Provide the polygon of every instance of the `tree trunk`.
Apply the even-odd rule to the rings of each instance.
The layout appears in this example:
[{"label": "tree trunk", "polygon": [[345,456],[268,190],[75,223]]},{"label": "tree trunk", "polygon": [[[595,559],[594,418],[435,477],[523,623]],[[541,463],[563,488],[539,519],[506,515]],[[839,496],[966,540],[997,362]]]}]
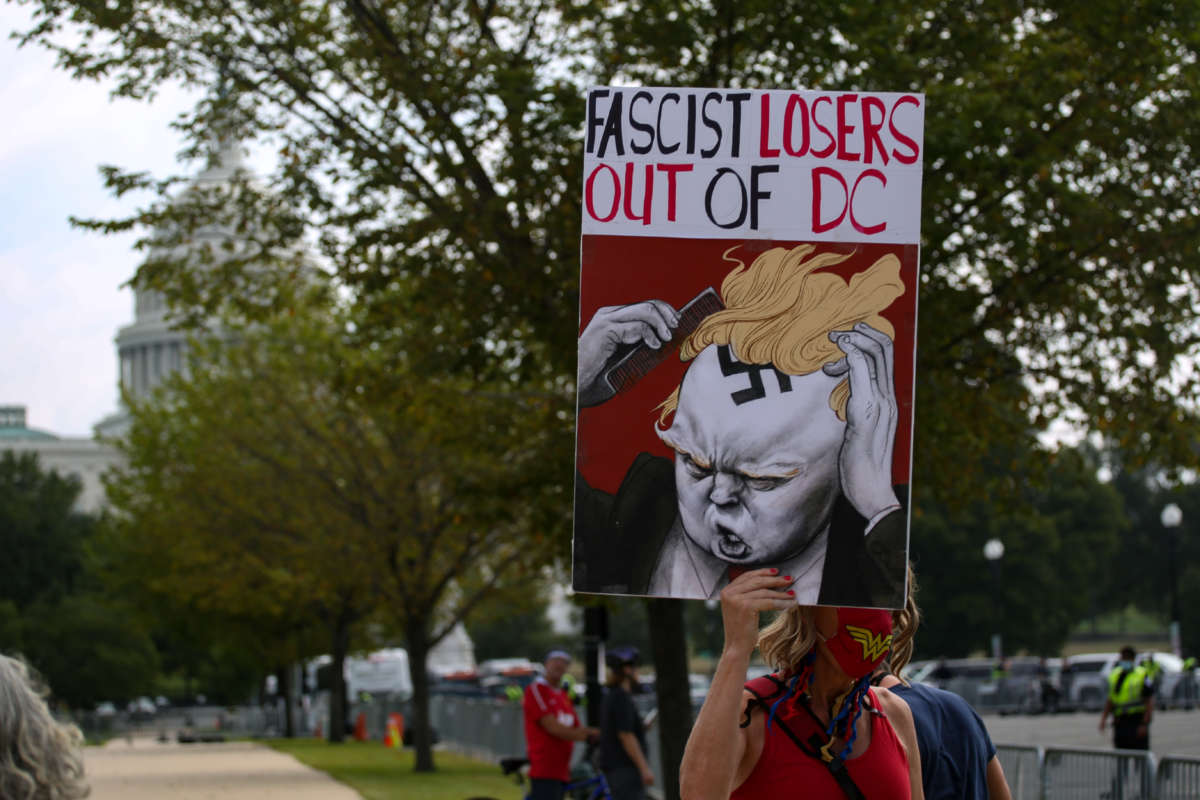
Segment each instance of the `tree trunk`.
[{"label": "tree trunk", "polygon": [[659,740],[662,770],[662,788],[664,800],[679,800],[679,769],[685,745],[691,730],[693,719],[690,696],[687,644],[683,611],[683,601],[670,599],[648,599],[646,603],[651,644],[656,677]]},{"label": "tree trunk", "polygon": [[346,614],[341,614],[336,619],[333,632],[331,690],[329,713],[329,727],[327,739],[332,743],[344,743],[347,711],[346,705],[345,660],[349,649],[350,631],[350,623]]},{"label": "tree trunk", "polygon": [[411,724],[413,748],[415,757],[414,772],[433,772],[436,768],[433,757],[432,743],[432,730],[430,724],[430,689],[427,668],[427,660],[430,647],[427,635],[427,626],[418,621],[410,624],[407,628],[406,635],[413,690],[411,721],[406,721],[406,730]]}]

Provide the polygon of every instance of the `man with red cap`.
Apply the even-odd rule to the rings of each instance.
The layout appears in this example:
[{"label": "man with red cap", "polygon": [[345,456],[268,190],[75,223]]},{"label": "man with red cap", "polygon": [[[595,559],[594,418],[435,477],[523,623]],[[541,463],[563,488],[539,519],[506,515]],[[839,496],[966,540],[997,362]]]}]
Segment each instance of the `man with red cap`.
[{"label": "man with red cap", "polygon": [[599,729],[581,726],[568,692],[561,685],[571,660],[570,655],[562,650],[552,650],[545,656],[545,672],[526,688],[523,700],[524,729],[528,756],[530,762],[531,800],[562,800],[569,777],[569,765],[574,742],[592,740],[599,736]]}]

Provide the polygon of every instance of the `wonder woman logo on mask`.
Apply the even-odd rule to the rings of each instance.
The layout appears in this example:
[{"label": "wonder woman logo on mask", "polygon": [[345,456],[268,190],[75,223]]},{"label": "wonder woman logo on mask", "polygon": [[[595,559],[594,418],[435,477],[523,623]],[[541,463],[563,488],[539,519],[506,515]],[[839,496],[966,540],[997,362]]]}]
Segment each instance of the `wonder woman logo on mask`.
[{"label": "wonder woman logo on mask", "polygon": [[863,653],[863,660],[874,662],[882,658],[890,648],[892,643],[892,634],[875,634],[869,629],[857,626],[847,625],[846,629],[852,639],[861,645]]}]

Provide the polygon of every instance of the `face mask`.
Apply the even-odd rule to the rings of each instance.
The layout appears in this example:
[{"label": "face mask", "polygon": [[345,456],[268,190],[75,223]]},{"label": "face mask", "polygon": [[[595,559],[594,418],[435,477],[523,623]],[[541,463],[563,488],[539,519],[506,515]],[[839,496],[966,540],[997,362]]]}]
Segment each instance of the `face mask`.
[{"label": "face mask", "polygon": [[1123,660],[1118,662],[1118,668],[1121,669],[1128,670],[1133,668],[1133,661],[1127,661]]},{"label": "face mask", "polygon": [[890,611],[878,609],[838,608],[837,633],[826,639],[818,631],[817,635],[834,656],[842,670],[851,677],[857,679],[870,674],[889,652],[892,642],[892,615]]}]

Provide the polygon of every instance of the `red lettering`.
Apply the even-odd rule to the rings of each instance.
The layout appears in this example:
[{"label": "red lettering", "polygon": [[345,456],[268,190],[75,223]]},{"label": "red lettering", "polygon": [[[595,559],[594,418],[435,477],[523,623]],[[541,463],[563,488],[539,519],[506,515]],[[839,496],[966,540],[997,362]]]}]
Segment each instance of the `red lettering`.
[{"label": "red lettering", "polygon": [[693,170],[693,164],[657,164],[657,170],[667,174],[668,198],[667,219],[671,222],[676,221],[676,174],[682,172],[689,172]]},{"label": "red lettering", "polygon": [[[783,147],[789,156],[798,157],[804,156],[807,152],[809,147],[809,114],[807,105],[799,94],[791,94],[789,98],[785,111],[783,127]],[[800,129],[802,133],[801,144],[798,148],[792,146],[793,138],[792,129],[795,110],[798,106],[800,114]]]},{"label": "red lettering", "polygon": [[[585,188],[585,201],[588,213],[594,219],[600,222],[608,222],[614,219],[619,210],[620,198],[620,183],[616,172],[606,164],[599,164],[588,177]],[[601,170],[606,170],[611,176],[613,187],[613,199],[611,211],[607,216],[601,217],[596,213],[593,200],[595,179]]]},{"label": "red lettering", "polygon": [[645,176],[643,199],[643,211],[640,217],[634,214],[632,207],[634,176],[635,165],[627,162],[625,172],[624,212],[627,219],[634,220],[640,219],[644,225],[649,225],[651,221],[652,201],[654,178],[654,165],[646,164],[644,168]]},{"label": "red lettering", "polygon": [[829,141],[828,146],[818,151],[815,147],[812,151],[813,156],[819,158],[824,158],[830,155],[836,149],[836,142],[833,135],[817,118],[817,108],[821,103],[832,104],[831,98],[823,96],[813,101],[812,106],[812,125],[826,135]]},{"label": "red lettering", "polygon": [[770,97],[771,96],[765,92],[761,97],[760,132],[760,157],[778,157],[780,153],[780,148],[770,148],[769,143]]},{"label": "red lettering", "polygon": [[[887,115],[885,104],[878,97],[870,96],[864,96],[862,102],[863,137],[865,145],[863,161],[868,164],[873,163],[873,154],[876,147],[885,167],[888,162],[888,156],[880,137],[879,133],[886,119]],[[872,118],[872,110],[879,111],[879,117],[877,121]]]},{"label": "red lettering", "polygon": [[838,160],[858,161],[861,153],[851,152],[847,149],[847,138],[857,127],[847,123],[846,116],[846,107],[857,100],[857,94],[843,94],[838,96],[836,116],[837,124],[837,142]]},{"label": "red lettering", "polygon": [[892,148],[892,156],[905,165],[915,163],[919,157],[920,153],[917,143],[912,139],[898,131],[895,125],[895,114],[898,107],[905,104],[921,105],[917,97],[906,95],[901,97],[894,103],[889,116],[889,130],[891,134],[899,143],[907,146],[910,150],[909,154],[903,154]]},{"label": "red lettering", "polygon": [[862,234],[873,234],[878,233],[886,229],[886,221],[870,226],[863,226],[857,220],[854,213],[855,195],[863,179],[869,177],[877,179],[886,188],[887,183],[885,175],[881,171],[874,169],[867,169],[862,172],[856,180],[849,196],[849,210],[850,220],[854,228]]},{"label": "red lettering", "polygon": [[[846,216],[849,197],[848,187],[844,179],[836,170],[821,166],[813,168],[812,175],[812,233],[821,233],[832,229],[838,226]],[[820,218],[821,213],[822,193],[821,179],[826,176],[833,177],[839,182],[843,191],[843,197],[841,203],[841,212],[833,222],[823,223]]]}]

